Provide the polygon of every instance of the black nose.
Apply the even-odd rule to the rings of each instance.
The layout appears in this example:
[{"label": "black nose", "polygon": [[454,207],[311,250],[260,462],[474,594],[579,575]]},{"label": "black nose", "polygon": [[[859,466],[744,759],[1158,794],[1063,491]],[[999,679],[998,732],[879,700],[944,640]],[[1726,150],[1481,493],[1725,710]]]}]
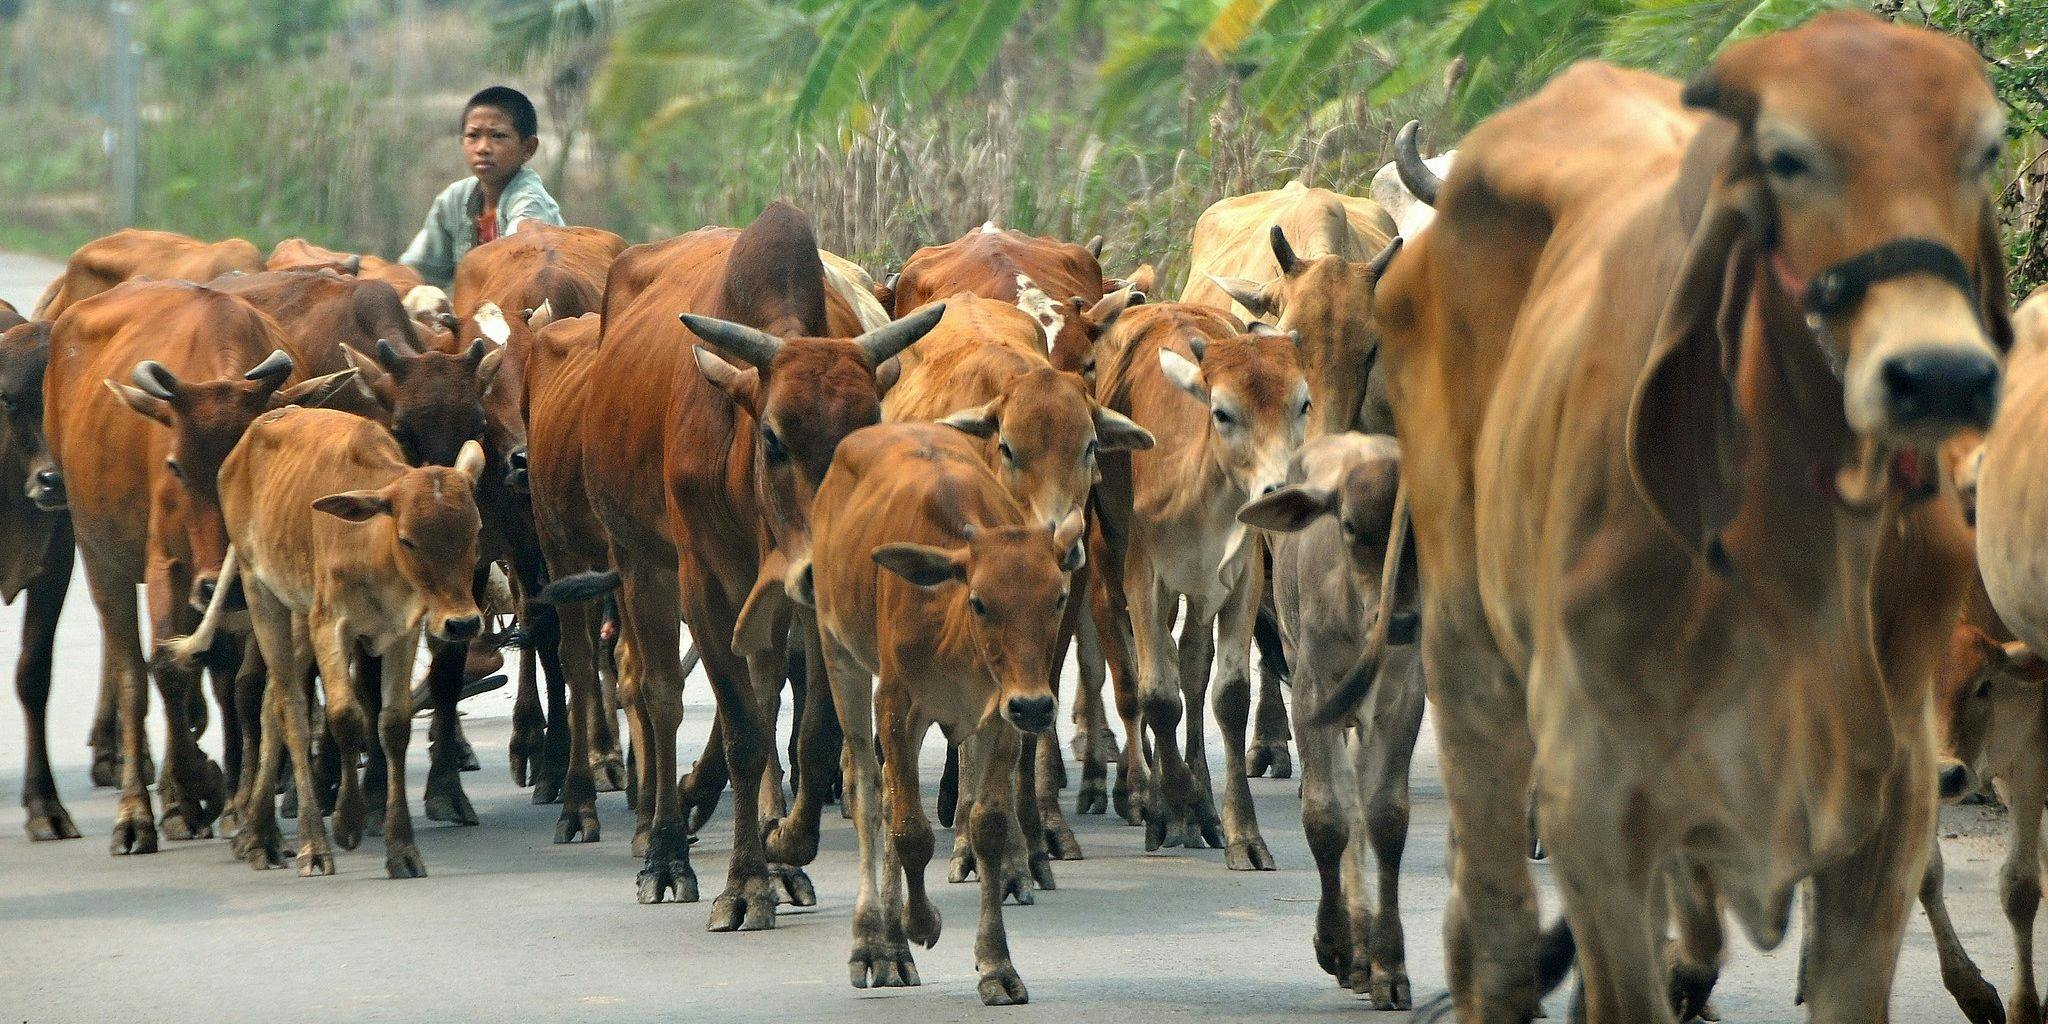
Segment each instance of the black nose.
[{"label": "black nose", "polygon": [[1939,799],[1952,800],[1961,796],[1968,782],[1968,771],[1962,764],[1954,764],[1941,769],[1938,778]]},{"label": "black nose", "polygon": [[217,578],[207,578],[199,581],[197,588],[199,602],[203,604],[210,603],[217,590]]},{"label": "black nose", "polygon": [[508,463],[515,472],[525,472],[528,467],[528,449],[521,447],[512,451],[508,457]]},{"label": "black nose", "polygon": [[1043,732],[1051,730],[1055,708],[1054,699],[1049,696],[1015,697],[1008,700],[1008,710],[1012,723],[1021,729],[1031,732]]},{"label": "black nose", "polygon": [[1262,490],[1261,497],[1275,493],[1281,489],[1282,485],[1278,483],[1273,483],[1265,486]]},{"label": "black nose", "polygon": [[1971,427],[1989,426],[2000,396],[1999,366],[1988,352],[1933,350],[1895,356],[1884,363],[1881,370],[1887,408],[1895,424],[1906,425],[1933,422],[1948,422]]},{"label": "black nose", "polygon": [[523,493],[530,490],[530,478],[526,448],[515,449],[507,458],[508,470],[505,480],[506,486],[513,491]]},{"label": "black nose", "polygon": [[454,641],[466,641],[476,636],[481,632],[482,622],[480,615],[461,618],[451,618],[444,621],[442,633],[448,639]]}]

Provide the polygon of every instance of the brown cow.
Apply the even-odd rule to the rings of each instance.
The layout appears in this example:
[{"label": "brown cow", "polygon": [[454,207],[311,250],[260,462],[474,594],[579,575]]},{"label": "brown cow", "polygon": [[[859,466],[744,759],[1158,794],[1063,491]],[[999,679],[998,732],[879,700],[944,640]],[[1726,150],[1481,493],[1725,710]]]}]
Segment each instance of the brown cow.
[{"label": "brown cow", "polygon": [[535,310],[548,303],[554,316],[568,319],[599,310],[609,266],[627,246],[622,238],[606,229],[530,224],[518,232],[479,246],[464,257],[453,281],[452,310],[456,316],[471,316],[487,300],[506,310]]},{"label": "brown cow", "polygon": [[[1124,316],[1111,333],[1116,356],[1096,380],[1098,400],[1149,430],[1160,442],[1151,452],[1105,454],[1101,462],[1098,564],[1107,587],[1096,598],[1104,648],[1117,683],[1127,733],[1119,788],[1138,784],[1144,756],[1137,728],[1150,726],[1158,770],[1151,772],[1145,799],[1148,850],[1165,845],[1224,846],[1232,870],[1272,870],[1275,864],[1259,832],[1246,778],[1245,736],[1250,707],[1249,644],[1265,576],[1257,541],[1235,517],[1245,502],[1279,488],[1307,427],[1311,404],[1292,338],[1259,324],[1247,335],[1231,315],[1199,305],[1172,303],[1139,307]],[[1215,713],[1224,736],[1226,774],[1221,835],[1216,829],[1200,712],[1218,653]],[[1186,597],[1186,615],[1178,643],[1172,632],[1179,597]],[[1186,762],[1177,746],[1184,696],[1187,714]]]},{"label": "brown cow", "polygon": [[[273,796],[282,754],[288,750],[299,795],[299,875],[332,874],[336,868],[317,802],[309,753],[310,721],[304,679],[317,666],[326,699],[326,718],[342,752],[342,791],[335,813],[336,842],[347,850],[360,841],[365,824],[355,765],[367,742],[366,699],[375,700],[388,789],[382,826],[390,878],[422,877],[427,873],[414,841],[405,788],[405,755],[411,732],[411,674],[422,633],[457,644],[479,635],[483,621],[469,590],[480,524],[473,491],[486,463],[477,442],[466,443],[454,467],[411,468],[387,430],[352,414],[322,409],[281,409],[258,417],[220,468],[220,494],[233,552],[205,619],[194,636],[168,645],[181,655],[207,649],[233,575],[239,570],[254,634],[268,669],[262,762],[234,848],[258,870],[283,864]],[[356,694],[349,663],[359,653],[379,659],[376,696]]]},{"label": "brown cow", "polygon": [[[1412,643],[1393,649],[1377,666],[1370,705],[1339,724],[1311,719],[1363,661],[1372,624],[1385,604],[1389,581],[1383,578],[1400,469],[1400,445],[1392,437],[1345,432],[1311,440],[1295,455],[1286,487],[1251,502],[1237,513],[1241,522],[1281,534],[1273,539],[1274,594],[1292,676],[1296,733],[1302,754],[1302,819],[1322,885],[1314,942],[1318,962],[1343,985],[1372,996],[1376,1009],[1410,1009],[1411,993],[1405,969],[1405,942],[1398,904],[1399,867],[1408,828],[1410,761],[1425,709],[1420,660]],[[1368,845],[1377,864],[1378,908],[1366,893],[1363,868]]]},{"label": "brown cow", "polygon": [[418,272],[409,266],[369,254],[344,253],[316,245],[302,238],[281,240],[271,251],[264,263],[264,270],[309,270],[330,269],[351,277],[382,282],[390,286],[402,298],[424,283]]},{"label": "brown cow", "polygon": [[[828,299],[809,221],[793,207],[771,204],[745,232],[713,227],[629,250],[615,262],[607,287],[595,383],[618,390],[614,400],[584,404],[582,488],[606,537],[610,563],[621,575],[622,699],[632,710],[640,830],[649,835],[638,894],[643,902],[697,898],[677,779],[676,734],[681,712],[680,620],[688,622],[719,700],[719,734],[735,792],[735,839],[727,890],[714,902],[712,930],[772,927],[776,900],[758,822],[769,743],[763,714],[781,685],[789,617],[782,579],[793,558],[806,552],[808,499],[845,434],[879,419],[880,390],[874,368],[927,332],[943,312],[938,307],[849,341],[827,321]],[[812,900],[808,879],[793,869],[781,877],[793,898]],[[693,334],[752,367],[744,371],[691,342]],[[646,487],[648,468],[658,457],[664,467],[661,493]]]},{"label": "brown cow", "polygon": [[[1048,684],[1055,635],[1068,599],[1068,574],[1082,563],[1085,522],[1081,509],[1072,510],[1055,531],[1035,522],[994,476],[971,440],[936,424],[887,424],[856,432],[843,441],[813,505],[814,559],[797,573],[798,598],[814,605],[824,640],[824,660],[854,769],[848,787],[858,828],[862,879],[854,914],[851,982],[857,988],[917,985],[919,980],[908,942],[935,946],[942,923],[925,890],[924,873],[934,848],[917,781],[918,748],[933,724],[954,741],[976,738],[964,777],[980,784],[968,830],[981,868],[981,916],[974,949],[981,997],[986,1005],[1022,1004],[1029,998],[1009,954],[1001,907],[1005,895],[1029,902],[1024,882],[1025,839],[1011,828],[1019,733],[1045,734],[1053,728],[1056,701]],[[879,790],[883,768],[876,760],[876,722],[887,773],[887,798]],[[1026,830],[1036,825],[1029,800],[1017,803]],[[1045,869],[1043,853],[1028,856],[1032,873]]]},{"label": "brown cow", "polygon": [[1658,951],[1662,877],[1683,868],[1692,900],[1728,909],[1763,949],[1782,941],[1801,882],[1810,882],[1806,1001],[1814,1021],[1883,1021],[1909,899],[1921,882],[1935,810],[1928,687],[1968,579],[1968,537],[1957,502],[1934,499],[1932,448],[1953,431],[1986,423],[1996,406],[1999,349],[2010,341],[2002,261],[1984,176],[2002,152],[2003,114],[1968,44],[1851,12],[1827,12],[1795,31],[1733,44],[1689,86],[1599,64],[1579,65],[1464,139],[1430,227],[1395,260],[1375,299],[1395,416],[1405,449],[1429,454],[1403,466],[1420,564],[1423,654],[1455,832],[1446,952],[1456,1013],[1467,1022],[1526,1021],[1537,1008],[1537,901],[1525,856],[1529,790],[1564,898],[1592,1024],[1669,1022],[1699,1006],[1698,964],[1680,944],[1672,985]]},{"label": "brown cow", "polygon": [[[1092,345],[1128,301],[1103,304],[1107,290],[1098,261],[1099,249],[1028,235],[987,223],[948,244],[922,247],[906,261],[893,289],[893,309],[899,318],[931,302],[962,291],[1012,303],[1018,300],[1023,278],[1057,300],[1047,312],[1053,322],[1045,324],[1050,343],[1050,360],[1056,368],[1077,372],[1092,372]],[[906,371],[919,357],[914,354],[904,361]]]},{"label": "brown cow", "polygon": [[[152,632],[159,639],[188,631],[196,617],[193,603],[209,598],[227,548],[216,483],[217,469],[254,417],[276,404],[327,398],[353,375],[346,371],[280,389],[294,373],[287,340],[274,321],[241,299],[201,285],[178,282],[132,282],[71,305],[51,327],[51,354],[44,384],[44,436],[58,467],[103,633],[102,671],[118,681],[122,795],[112,843],[113,853],[152,853],[158,837],[143,776],[145,668],[137,625],[136,586],[147,582]],[[198,748],[187,708],[197,681],[191,674],[166,663],[154,673],[164,701],[169,738],[163,781],[167,829],[174,838],[205,835],[222,801],[220,772]]]},{"label": "brown cow", "polygon": [[34,320],[55,320],[71,305],[136,277],[206,282],[231,271],[256,272],[265,268],[255,246],[239,238],[209,244],[177,233],[138,229],[124,229],[81,246],[68,260],[65,271],[48,286],[36,306]]},{"label": "brown cow", "polygon": [[[10,310],[0,320],[16,320],[0,336],[0,598],[9,603],[26,592],[16,686],[25,717],[25,767],[22,785],[27,834],[34,841],[75,838],[80,835],[60,799],[48,759],[46,716],[57,621],[72,574],[74,555],[70,518],[62,509],[61,495],[47,493],[52,481],[59,479],[43,440],[43,379],[49,356],[50,322],[25,323]],[[94,727],[95,746],[113,754],[112,700],[103,700]]]}]

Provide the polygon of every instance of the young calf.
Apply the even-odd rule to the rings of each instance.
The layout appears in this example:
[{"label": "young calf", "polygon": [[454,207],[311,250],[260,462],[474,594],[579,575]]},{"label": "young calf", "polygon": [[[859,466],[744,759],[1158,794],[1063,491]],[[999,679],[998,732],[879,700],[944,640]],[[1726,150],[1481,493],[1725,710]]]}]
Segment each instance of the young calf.
[{"label": "young calf", "polygon": [[[349,679],[350,654],[358,652],[382,659],[380,737],[389,772],[383,829],[391,878],[424,876],[407,806],[404,766],[412,713],[410,678],[423,627],[436,640],[462,643],[479,634],[483,619],[470,594],[481,522],[473,493],[486,464],[481,448],[474,440],[464,445],[452,467],[410,467],[392,434],[368,420],[331,410],[285,409],[259,417],[221,467],[220,493],[233,547],[224,577],[239,571],[255,634],[268,668],[262,761],[236,851],[258,868],[280,865],[273,795],[281,753],[288,748],[299,795],[300,875],[331,874],[336,869],[316,800],[308,743],[307,673],[317,664],[327,702],[327,716],[346,765],[335,825],[345,848],[361,837],[362,802],[355,783],[356,754],[365,746],[366,715]],[[223,601],[214,600],[199,631],[176,648],[179,654],[207,650]]]},{"label": "young calf", "polygon": [[[1302,757],[1302,818],[1323,885],[1314,943],[1320,965],[1353,991],[1370,993],[1378,1010],[1410,1009],[1411,1001],[1398,903],[1399,868],[1409,822],[1409,765],[1423,716],[1425,688],[1415,645],[1394,646],[1368,665],[1369,635],[1386,602],[1384,569],[1400,474],[1400,445],[1393,437],[1348,432],[1320,437],[1304,446],[1290,465],[1289,485],[1242,508],[1239,521],[1280,534],[1273,542],[1274,596],[1289,665],[1293,668],[1294,730]],[[1355,671],[1375,672],[1370,698],[1338,722],[1324,724],[1315,714]],[[1377,866],[1380,904],[1376,913],[1364,889],[1363,861],[1369,843]]]},{"label": "young calf", "polygon": [[[934,723],[953,741],[976,737],[963,778],[980,780],[970,823],[981,883],[981,916],[975,949],[981,997],[988,1006],[1027,1002],[1027,993],[1010,959],[1001,912],[1009,861],[1024,854],[1023,837],[1010,827],[1020,732],[1045,735],[1053,728],[1055,701],[1047,681],[1050,655],[1068,595],[1068,574],[1081,565],[1084,516],[1076,509],[1054,531],[1033,522],[983,462],[974,441],[934,424],[886,424],[859,430],[843,440],[814,500],[812,564],[798,569],[797,598],[816,607],[828,675],[853,767],[850,787],[859,838],[862,877],[855,909],[851,980],[855,988],[919,984],[908,941],[934,946],[941,922],[925,891],[924,872],[934,847],[919,793],[917,751]],[[889,797],[880,800],[875,732],[879,726]],[[1016,805],[1025,830],[1038,827],[1033,800]],[[891,818],[884,843],[883,807]]]}]

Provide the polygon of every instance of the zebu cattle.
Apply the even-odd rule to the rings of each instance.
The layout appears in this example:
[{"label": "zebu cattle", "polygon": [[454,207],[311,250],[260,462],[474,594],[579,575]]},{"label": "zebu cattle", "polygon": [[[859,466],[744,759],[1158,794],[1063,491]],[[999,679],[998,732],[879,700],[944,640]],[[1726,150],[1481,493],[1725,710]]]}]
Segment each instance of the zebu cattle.
[{"label": "zebu cattle", "polygon": [[[1019,298],[1021,275],[1054,300],[1040,315],[1049,341],[1050,359],[1055,368],[1076,372],[1093,372],[1092,345],[1128,301],[1104,301],[1109,289],[1099,266],[1100,242],[1085,246],[1004,229],[990,222],[947,244],[922,247],[905,262],[893,288],[893,309],[899,318],[935,300],[963,291],[1014,304]],[[903,361],[906,371],[920,356],[914,352]]]},{"label": "zebu cattle", "polygon": [[1397,135],[1395,142],[1396,158],[1377,170],[1369,188],[1369,196],[1394,220],[1399,236],[1411,239],[1419,236],[1435,218],[1434,208],[1444,177],[1450,173],[1458,151],[1452,150],[1425,159],[1421,157],[1417,144],[1418,122],[1410,121]]},{"label": "zebu cattle", "polygon": [[1526,1021],[1537,1007],[1537,928],[1524,822],[1530,786],[1562,891],[1592,1024],[1673,1021],[1673,994],[1690,1013],[1711,982],[1719,950],[1674,946],[1671,982],[1657,950],[1663,892],[1710,909],[1724,906],[1764,949],[1783,939],[1798,886],[1811,887],[1805,998],[1814,1021],[1883,1021],[1908,901],[1922,879],[1935,803],[1928,687],[1967,580],[1968,540],[1957,502],[1932,500],[1930,449],[1953,431],[1986,423],[1997,403],[1998,351],[2009,342],[2002,264],[1982,175],[1998,157],[2003,121],[1979,59],[1964,42],[1833,11],[1795,31],[1733,45],[1688,86],[1597,64],[1580,65],[1467,136],[1429,229],[1395,260],[1376,297],[1391,396],[1404,448],[1429,454],[1403,467],[1419,558],[1423,654],[1457,838],[1446,927],[1452,999],[1465,1022]]},{"label": "zebu cattle", "polygon": [[[1127,740],[1120,765],[1119,787],[1142,791],[1148,850],[1170,845],[1226,847],[1226,862],[1234,870],[1270,870],[1275,866],[1258,828],[1246,778],[1245,730],[1250,710],[1249,650],[1264,577],[1258,542],[1235,517],[1245,502],[1279,488],[1307,428],[1312,405],[1292,339],[1260,324],[1248,335],[1231,315],[1200,305],[1173,303],[1131,309],[1112,329],[1113,362],[1102,366],[1096,384],[1098,401],[1148,430],[1159,442],[1151,451],[1103,454],[1098,499],[1096,563],[1104,583],[1095,596],[1103,648],[1118,687]],[[1226,774],[1220,833],[1203,749],[1202,706],[1217,655],[1221,655],[1214,711],[1224,734]],[[1145,778],[1140,727],[1152,729],[1152,769]],[[1171,631],[1180,598],[1187,606],[1178,642]],[[1178,730],[1186,706],[1188,760],[1183,761]]]},{"label": "zebu cattle", "polygon": [[[102,672],[114,678],[119,698],[122,798],[111,847],[116,854],[154,852],[158,836],[143,775],[147,699],[135,587],[147,583],[152,633],[159,639],[189,631],[198,604],[209,598],[227,548],[216,483],[218,468],[253,418],[274,405],[326,398],[347,382],[348,370],[282,389],[295,370],[287,340],[273,320],[239,298],[207,287],[180,282],[133,282],[69,306],[51,327],[49,364],[44,383],[44,436],[57,467],[103,632]],[[159,664],[154,671],[167,716],[168,752],[163,778],[167,827],[174,838],[205,836],[221,806],[220,772],[198,748],[189,709],[198,679],[175,665]]]},{"label": "zebu cattle", "polygon": [[138,276],[161,280],[209,281],[229,271],[257,272],[265,267],[255,246],[238,238],[210,244],[172,232],[137,229],[124,229],[83,245],[70,256],[63,274],[48,286],[36,305],[34,320],[54,320],[73,304]]},{"label": "zebu cattle", "polygon": [[[850,976],[854,987],[915,985],[920,982],[908,943],[935,946],[942,923],[926,892],[924,874],[934,848],[917,781],[918,746],[934,724],[953,742],[975,736],[962,779],[979,786],[968,830],[980,870],[980,917],[975,946],[980,996],[987,1005],[1021,1004],[1029,998],[1010,956],[1000,905],[1007,894],[1028,903],[1028,875],[1045,870],[1044,853],[1029,854],[1012,821],[1019,733],[1049,733],[1056,704],[1048,683],[1054,640],[1068,597],[1067,575],[1083,561],[1084,514],[1074,508],[1054,531],[1034,521],[992,474],[971,440],[941,425],[889,424],[855,432],[842,442],[812,506],[813,560],[796,573],[797,598],[815,606],[823,636],[824,660],[853,766],[849,785],[860,841],[861,886],[855,909]],[[1037,826],[1032,800],[1016,802],[1026,831]],[[878,731],[889,796],[881,794],[884,768],[876,759]]]},{"label": "zebu cattle", "polygon": [[391,287],[402,299],[423,284],[423,279],[412,267],[369,254],[346,253],[321,247],[302,238],[293,238],[280,241],[265,259],[264,270],[309,270],[330,269],[348,276],[383,282]]}]

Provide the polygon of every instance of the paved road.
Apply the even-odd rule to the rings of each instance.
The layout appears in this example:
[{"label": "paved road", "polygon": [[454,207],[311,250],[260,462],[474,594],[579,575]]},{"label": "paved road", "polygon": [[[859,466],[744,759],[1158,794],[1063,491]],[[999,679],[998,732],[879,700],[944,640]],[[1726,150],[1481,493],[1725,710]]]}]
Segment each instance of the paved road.
[{"label": "paved road", "polygon": [[[115,809],[112,791],[91,789],[85,740],[97,678],[97,629],[80,575],[62,624],[51,726],[60,787],[86,839],[37,845],[0,822],[0,1019],[41,1022],[106,1020],[635,1021],[682,1019],[866,1022],[979,1020],[1120,1021],[1139,1020],[1399,1021],[1326,982],[1308,947],[1317,884],[1299,825],[1293,782],[1255,780],[1258,815],[1282,870],[1258,874],[1226,872],[1220,851],[1143,853],[1140,832],[1104,818],[1073,819],[1088,860],[1055,865],[1060,888],[1007,913],[1014,955],[1033,999],[1026,1009],[985,1010],[975,997],[971,943],[977,888],[933,883],[947,929],[937,949],[917,952],[923,988],[860,993],[845,985],[854,867],[851,824],[828,815],[824,849],[812,870],[820,905],[784,912],[776,931],[729,936],[704,932],[708,904],[636,906],[630,813],[617,793],[602,796],[603,843],[552,846],[556,808],[532,806],[504,768],[511,699],[505,690],[466,703],[467,727],[485,767],[464,779],[484,824],[464,829],[418,820],[428,879],[388,881],[376,839],[340,857],[337,877],[312,879],[244,868],[220,840],[173,844],[149,858],[111,858],[104,852]],[[1410,970],[1418,997],[1441,990],[1445,811],[1434,745],[1427,730],[1415,764],[1414,823],[1403,873]],[[1975,807],[1945,815],[1947,873],[1961,934],[1997,984],[2010,977],[2010,944],[1996,898],[1997,819]],[[1738,943],[1716,1001],[1728,1022],[1802,1021],[1792,1002],[1797,935],[1772,954]],[[1915,913],[1894,999],[1895,1021],[1920,1023],[1959,1019],[1940,984],[1923,918]],[[692,855],[707,898],[721,887],[731,819],[721,813]],[[15,807],[20,790],[21,721],[0,712],[0,802]],[[0,256],[0,298],[31,303],[54,266]],[[682,743],[688,757],[701,748],[712,718],[706,684],[692,680]],[[17,611],[0,612],[0,665],[11,665],[21,637]],[[414,785],[425,773],[423,729],[412,743]],[[940,751],[925,749],[928,800]]]}]

